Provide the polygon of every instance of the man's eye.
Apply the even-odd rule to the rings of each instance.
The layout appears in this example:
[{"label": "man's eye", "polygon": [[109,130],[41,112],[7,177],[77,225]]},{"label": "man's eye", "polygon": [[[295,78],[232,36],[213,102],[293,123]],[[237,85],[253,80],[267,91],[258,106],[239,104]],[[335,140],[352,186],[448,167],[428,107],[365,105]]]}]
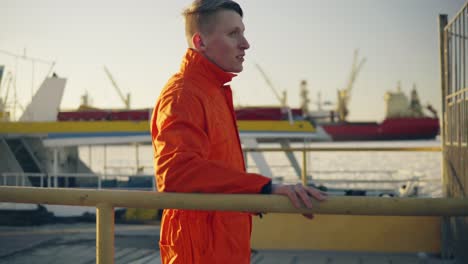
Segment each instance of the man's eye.
[{"label": "man's eye", "polygon": [[231,36],[235,36],[239,34],[239,32],[237,31],[233,31],[228,34]]}]

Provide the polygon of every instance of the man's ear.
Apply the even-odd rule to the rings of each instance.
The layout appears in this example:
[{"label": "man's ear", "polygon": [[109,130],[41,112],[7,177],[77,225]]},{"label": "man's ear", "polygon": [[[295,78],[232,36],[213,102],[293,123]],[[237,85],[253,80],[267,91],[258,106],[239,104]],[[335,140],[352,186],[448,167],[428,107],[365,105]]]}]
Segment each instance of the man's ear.
[{"label": "man's ear", "polygon": [[201,34],[197,32],[192,37],[192,41],[193,47],[197,50],[203,51],[205,48],[206,47]]}]

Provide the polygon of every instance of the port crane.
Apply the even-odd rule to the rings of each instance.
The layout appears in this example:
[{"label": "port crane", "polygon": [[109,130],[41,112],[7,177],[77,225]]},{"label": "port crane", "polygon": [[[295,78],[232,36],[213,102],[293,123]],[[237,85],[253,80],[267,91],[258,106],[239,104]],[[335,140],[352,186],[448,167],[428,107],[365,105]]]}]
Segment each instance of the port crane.
[{"label": "port crane", "polygon": [[281,107],[288,107],[287,104],[287,95],[286,91],[283,90],[282,95],[281,97],[280,95],[267,75],[260,66],[259,64],[255,64],[256,67],[262,75],[262,76],[270,89],[271,89],[276,98],[280,103]]},{"label": "port crane", "polygon": [[[11,87],[12,76],[11,72],[8,72],[3,82],[2,81],[3,74],[4,70],[4,66],[0,66],[0,121],[8,121],[9,119],[9,112],[7,112],[7,107],[10,85]],[[3,89],[4,87],[6,90],[4,97],[2,97]]]},{"label": "port crane", "polygon": [[[12,83],[13,77],[11,72],[7,72],[5,79],[4,78],[2,83],[2,77],[0,73],[0,112],[5,111],[8,100],[10,88]],[[4,88],[5,90],[3,98],[2,95]],[[0,67],[4,67],[2,66],[0,66]]]},{"label": "port crane", "polygon": [[6,103],[6,99],[3,99],[1,95],[2,95],[3,86],[6,86],[7,88],[7,94],[8,92],[8,86],[4,85],[2,85],[2,81],[4,70],[4,66],[2,65],[0,65],[0,111],[3,111],[4,107],[4,106]]},{"label": "port crane", "polygon": [[287,93],[284,89],[282,92],[282,96],[281,97],[277,90],[274,86],[270,79],[260,66],[259,64],[255,64],[256,67],[262,75],[265,81],[274,94],[278,101],[279,101],[281,109],[283,109],[283,111],[287,111],[288,120],[292,125],[293,121],[294,123],[291,109],[287,104]]},{"label": "port crane", "polygon": [[104,66],[104,70],[107,76],[111,82],[113,87],[115,88],[120,98],[124,104],[125,105],[125,109],[130,109],[130,93],[127,93],[127,94],[125,97],[121,90],[118,86],[115,80],[110,72],[106,66]]},{"label": "port crane", "polygon": [[349,112],[348,107],[350,99],[353,86],[358,74],[361,70],[363,66],[366,61],[366,57],[358,61],[359,52],[356,48],[354,55],[352,67],[350,75],[346,87],[338,91],[337,106],[337,110],[339,121],[344,122],[346,121]]}]

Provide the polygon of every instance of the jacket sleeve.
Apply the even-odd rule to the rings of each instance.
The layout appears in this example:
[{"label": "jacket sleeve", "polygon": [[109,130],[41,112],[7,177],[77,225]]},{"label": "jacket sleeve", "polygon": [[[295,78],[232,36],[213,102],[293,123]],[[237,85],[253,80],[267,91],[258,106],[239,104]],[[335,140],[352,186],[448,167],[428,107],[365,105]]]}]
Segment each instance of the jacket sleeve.
[{"label": "jacket sleeve", "polygon": [[160,98],[154,110],[151,127],[152,140],[155,153],[154,161],[158,190],[166,192],[205,193],[260,193],[263,187],[271,182],[270,178],[257,174],[244,172],[229,166],[225,162],[207,159],[210,149],[210,141],[206,129],[206,122],[201,102],[194,95],[175,90],[177,91],[165,95]]}]

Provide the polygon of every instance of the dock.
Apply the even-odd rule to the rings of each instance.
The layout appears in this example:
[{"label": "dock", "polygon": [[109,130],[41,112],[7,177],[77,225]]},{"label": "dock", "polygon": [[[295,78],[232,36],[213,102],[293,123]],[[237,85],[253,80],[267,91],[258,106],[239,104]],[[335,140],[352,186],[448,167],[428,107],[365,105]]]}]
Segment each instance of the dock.
[{"label": "dock", "polygon": [[[80,223],[76,224],[63,224],[39,226],[17,227],[0,226],[0,263],[17,264],[44,263],[52,264],[57,263],[72,263],[89,264],[96,263],[96,232],[94,223]],[[403,263],[414,264],[451,264],[456,262],[449,260],[443,260],[434,255],[405,253],[399,254],[356,252],[328,251],[284,250],[258,250],[252,249],[251,264],[291,264],[308,263],[331,264],[345,263],[354,264]],[[139,225],[115,224],[115,263],[137,264],[152,263],[161,263],[158,246],[159,236],[159,225]]]}]

